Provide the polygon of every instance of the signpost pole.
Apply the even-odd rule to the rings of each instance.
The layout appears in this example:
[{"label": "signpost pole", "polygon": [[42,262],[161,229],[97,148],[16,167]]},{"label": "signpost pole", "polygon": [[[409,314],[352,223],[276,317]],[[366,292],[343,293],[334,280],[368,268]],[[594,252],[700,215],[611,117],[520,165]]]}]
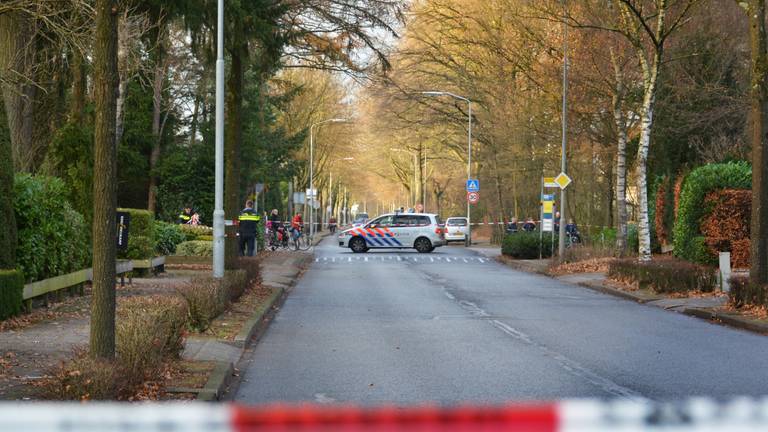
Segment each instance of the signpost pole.
[{"label": "signpost pole", "polygon": [[539,194],[540,202],[540,207],[539,230],[540,236],[539,249],[539,259],[542,259],[543,237],[543,205],[544,185],[544,181],[543,176],[541,181],[540,196]]},{"label": "signpost pole", "polygon": [[[561,158],[561,172],[565,174],[567,169],[566,153],[567,135],[567,118],[568,72],[568,62],[567,25],[564,21],[563,26],[563,75],[562,79],[563,83],[562,102],[562,135]],[[561,212],[558,252],[558,260],[561,265],[564,261],[565,247],[565,236],[564,223],[567,223],[567,215],[566,192],[565,188],[561,188]],[[563,0],[563,8],[566,9],[566,0]]]},{"label": "signpost pole", "polygon": [[217,12],[217,50],[215,100],[215,202],[213,216],[213,277],[219,279],[224,278],[225,250],[225,214],[223,206],[224,202],[224,68],[225,64],[224,59],[224,0],[219,0]]}]

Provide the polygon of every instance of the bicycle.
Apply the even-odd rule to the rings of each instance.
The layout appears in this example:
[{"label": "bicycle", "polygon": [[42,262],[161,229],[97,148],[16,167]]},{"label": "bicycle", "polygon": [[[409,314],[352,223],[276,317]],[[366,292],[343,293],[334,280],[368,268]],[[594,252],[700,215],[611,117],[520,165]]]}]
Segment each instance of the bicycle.
[{"label": "bicycle", "polygon": [[291,236],[292,238],[294,247],[296,251],[305,251],[311,248],[312,244],[312,240],[311,235],[304,235],[303,228],[292,228]]},{"label": "bicycle", "polygon": [[267,247],[273,251],[280,249],[288,249],[289,247],[288,234],[284,227],[281,226],[276,229],[268,228],[266,235],[267,241]]}]

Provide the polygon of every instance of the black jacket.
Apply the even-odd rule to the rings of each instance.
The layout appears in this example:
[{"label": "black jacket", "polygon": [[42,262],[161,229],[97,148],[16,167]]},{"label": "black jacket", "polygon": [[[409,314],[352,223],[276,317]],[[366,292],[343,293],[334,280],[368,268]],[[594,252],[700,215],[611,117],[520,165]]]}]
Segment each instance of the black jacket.
[{"label": "black jacket", "polygon": [[246,208],[241,211],[239,219],[239,232],[241,236],[247,237],[251,237],[256,236],[257,232],[258,224],[261,218],[256,211],[252,208]]}]

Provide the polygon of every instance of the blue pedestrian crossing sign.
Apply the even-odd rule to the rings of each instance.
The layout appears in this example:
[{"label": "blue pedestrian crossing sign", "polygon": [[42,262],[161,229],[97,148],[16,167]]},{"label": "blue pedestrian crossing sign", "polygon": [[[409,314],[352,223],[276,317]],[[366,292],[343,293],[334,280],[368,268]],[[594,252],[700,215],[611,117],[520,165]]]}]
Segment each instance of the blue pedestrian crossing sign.
[{"label": "blue pedestrian crossing sign", "polygon": [[478,192],[480,189],[480,184],[478,179],[468,179],[466,183],[466,191],[469,192]]}]

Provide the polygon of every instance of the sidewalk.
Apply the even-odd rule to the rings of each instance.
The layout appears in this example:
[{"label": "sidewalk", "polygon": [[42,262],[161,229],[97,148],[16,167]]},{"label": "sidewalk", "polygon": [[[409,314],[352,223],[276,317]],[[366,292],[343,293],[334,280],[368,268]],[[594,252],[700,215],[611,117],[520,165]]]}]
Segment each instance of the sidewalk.
[{"label": "sidewalk", "polygon": [[[89,314],[90,288],[84,296],[68,298],[61,303],[53,304],[47,309],[33,311],[37,322],[19,328],[0,331],[0,400],[27,400],[36,398],[36,389],[34,383],[62,361],[69,358],[76,347],[87,347],[89,336]],[[304,263],[309,261],[311,254],[290,252],[268,254],[262,263],[262,284],[285,292],[301,274]],[[243,336],[244,341],[224,342],[200,335],[190,336],[185,343],[184,359],[221,361],[233,364],[237,362],[252,333]],[[122,288],[118,286],[117,299],[138,295],[169,294],[180,284],[187,282],[193,275],[204,271],[170,270],[156,278],[134,278],[133,283]],[[29,320],[29,316],[23,316],[20,321]],[[259,323],[251,323],[252,327]]]},{"label": "sidewalk", "polygon": [[[608,279],[605,273],[577,273],[555,276],[548,273],[549,260],[516,260],[505,257],[497,253],[496,260],[517,270],[549,276],[560,281],[651,306],[734,327],[763,334],[768,334],[768,319],[758,319],[743,313],[731,310],[727,306],[727,294],[686,297],[678,297],[656,293],[648,289],[629,290]],[[473,248],[477,252],[486,254],[484,248]]]}]

